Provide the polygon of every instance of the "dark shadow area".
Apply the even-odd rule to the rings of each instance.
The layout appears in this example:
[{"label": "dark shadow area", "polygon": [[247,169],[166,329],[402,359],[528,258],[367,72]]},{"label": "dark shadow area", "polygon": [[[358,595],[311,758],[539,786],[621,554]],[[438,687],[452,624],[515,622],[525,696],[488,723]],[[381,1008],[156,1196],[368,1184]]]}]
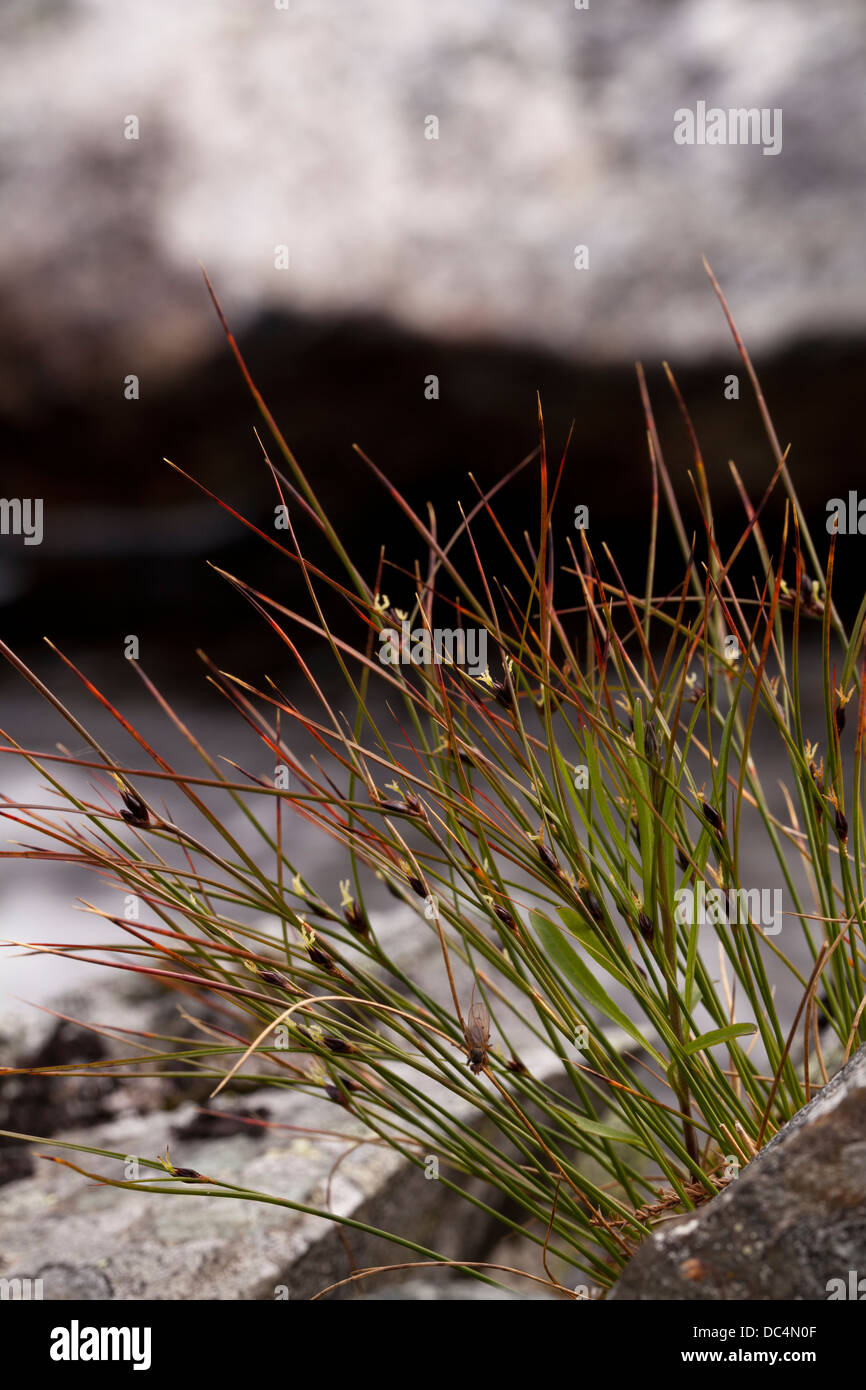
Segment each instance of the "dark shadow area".
[{"label": "dark shadow area", "polygon": [[[131,632],[153,647],[185,650],[222,636],[257,642],[244,601],[207,567],[208,559],[278,597],[305,601],[297,568],[248,532],[161,461],[167,456],[284,543],[287,533],[273,531],[274,492],[252,429],[264,427],[227,346],[216,338],[213,358],[162,384],[143,380],[140,401],[124,400],[122,375],[83,398],[59,399],[46,376],[34,386],[30,405],[0,419],[4,497],[44,498],[44,541],[27,547],[20,536],[0,536],[0,623],[12,645],[28,645],[42,636],[117,648]],[[418,509],[433,501],[443,537],[478,498],[467,473],[489,488],[537,445],[536,393],[541,394],[551,467],[556,467],[574,421],[554,532],[557,559],[565,561],[577,503],[590,508],[589,538],[597,558],[607,540],[630,584],[642,588],[649,532],[650,470],[642,410],[634,367],[603,367],[549,353],[483,342],[434,341],[374,320],[268,316],[239,336],[253,375],[320,499],[372,579],[381,543],[395,562],[411,567],[424,548],[351,447],[357,442]],[[862,470],[856,402],[866,367],[866,344],[852,339],[798,344],[755,365],[782,444],[792,443],[791,472],[824,557],[826,501],[855,487]],[[734,538],[743,514],[726,465],[733,458],[756,502],[772,473],[772,456],[748,382],[733,350],[725,359],[699,366],[671,362],[701,443],[722,539]],[[687,472],[693,462],[687,432],[659,362],[645,365],[663,448],[690,530],[701,524]],[[498,496],[497,511],[512,535],[538,531],[537,468],[533,463]],[[844,537],[837,548],[837,601],[850,613],[862,592],[853,537]],[[661,527],[657,581],[673,587],[683,572],[671,528]],[[313,557],[333,566],[308,523],[298,525]],[[740,400],[724,399],[727,374],[739,375]],[[425,400],[425,378],[438,376],[439,400]],[[769,515],[781,517],[781,489]],[[382,587],[402,590],[394,576]]]}]

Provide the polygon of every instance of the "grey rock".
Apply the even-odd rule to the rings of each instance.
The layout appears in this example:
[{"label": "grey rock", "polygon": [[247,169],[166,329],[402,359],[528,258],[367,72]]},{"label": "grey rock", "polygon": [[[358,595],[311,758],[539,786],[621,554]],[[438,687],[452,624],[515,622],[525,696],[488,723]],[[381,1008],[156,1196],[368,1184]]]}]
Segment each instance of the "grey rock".
[{"label": "grey rock", "polygon": [[[318,1217],[272,1205],[198,1196],[164,1197],[95,1185],[66,1168],[41,1161],[32,1177],[3,1189],[4,1222],[0,1272],[7,1278],[42,1278],[45,1300],[238,1299],[309,1298],[325,1285],[352,1272],[348,1255],[331,1225]],[[254,1098],[268,1105],[276,1122],[294,1128],[269,1130],[264,1142],[245,1135],[172,1144],[172,1160],[184,1166],[305,1205],[323,1205],[331,1169],[341,1151],[361,1137],[358,1124],[335,1106],[295,1094],[264,1092]],[[376,1198],[402,1164],[400,1157],[368,1145],[357,1148],[334,1174],[330,1197],[334,1211],[366,1220]],[[190,1122],[196,1107],[185,1104],[170,1116],[128,1116],[93,1130],[65,1132],[63,1138],[125,1153],[154,1158],[171,1138],[172,1128]],[[39,1151],[68,1157],[81,1166],[113,1176],[122,1176],[117,1162],[53,1149],[49,1140]],[[413,1168],[402,1197],[422,1207],[432,1186]],[[370,1242],[352,1231],[347,1235],[355,1258],[365,1264]],[[347,1141],[318,1139],[301,1131],[319,1127],[346,1133]],[[401,1217],[395,1197],[391,1216]]]},{"label": "grey rock", "polygon": [[829,1083],[780,1131],[721,1194],[697,1212],[667,1223],[641,1247],[608,1298],[618,1300],[826,1300],[833,1290],[854,1288],[861,1279],[861,1296],[866,1290],[866,1050],[864,1046]]},{"label": "grey rock", "polygon": [[[243,1299],[308,1299],[357,1270],[423,1260],[423,1256],[369,1233],[341,1228],[317,1215],[263,1203],[186,1194],[180,1199],[96,1185],[65,1167],[32,1157],[33,1149],[116,1179],[124,1176],[118,1162],[54,1147],[52,1139],[153,1159],[169,1144],[173,1163],[313,1209],[326,1209],[404,1237],[452,1259],[483,1259],[494,1223],[395,1152],[387,1149],[347,1111],[322,1097],[284,1088],[266,1088],[217,1105],[223,1110],[267,1111],[268,1127],[205,1125],[197,1103],[168,1095],[160,1079],[122,1080],[110,1094],[112,1115],[96,1110],[87,1125],[54,1127],[44,1143],[3,1149],[4,1156],[24,1154],[31,1166],[3,1186],[0,1278],[42,1280],[45,1300]],[[175,1001],[108,981],[54,1001],[68,1016],[97,1020],[104,1029],[178,1027]],[[12,1061],[11,1039],[28,1050],[41,1048],[56,1023],[51,1014],[6,1014],[6,1057]],[[328,1297],[401,1296],[403,1270],[343,1285]],[[445,1297],[497,1296],[497,1291],[470,1278],[457,1280],[449,1269],[426,1279],[432,1288],[447,1279]],[[393,912],[380,918],[384,936],[406,928],[406,914]]]}]

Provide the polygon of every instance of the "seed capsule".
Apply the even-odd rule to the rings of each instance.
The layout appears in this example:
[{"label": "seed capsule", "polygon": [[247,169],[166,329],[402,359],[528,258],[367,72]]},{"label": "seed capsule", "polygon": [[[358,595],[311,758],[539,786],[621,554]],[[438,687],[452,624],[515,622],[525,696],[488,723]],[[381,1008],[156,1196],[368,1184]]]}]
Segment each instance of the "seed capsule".
[{"label": "seed capsule", "polygon": [[266,969],[259,969],[257,973],[260,979],[264,982],[278,987],[291,992],[296,992],[294,987],[282,976],[278,972]]},{"label": "seed capsule", "polygon": [[651,944],[654,937],[654,927],[651,920],[644,910],[638,912],[637,921],[637,925],[641,935],[647,943]]},{"label": "seed capsule", "polygon": [[543,843],[539,843],[538,848],[539,856],[544,864],[554,872],[558,874],[560,871],[560,866],[557,860],[550,850],[543,844]]},{"label": "seed capsule", "polygon": [[129,789],[123,788],[120,794],[126,808],[119,813],[127,823],[141,827],[148,825],[150,818],[146,805],[136,793]]},{"label": "seed capsule", "polygon": [[701,803],[701,808],[705,818],[720,840],[724,838],[724,824],[718,812],[708,803],[702,800]]},{"label": "seed capsule", "polygon": [[848,824],[847,819],[844,814],[837,805],[835,808],[835,826],[836,832],[843,844],[847,843],[848,833]]},{"label": "seed capsule", "polygon": [[587,890],[583,895],[583,903],[591,918],[598,924],[604,923],[604,911],[601,902],[592,892]]},{"label": "seed capsule", "polygon": [[343,1076],[337,1076],[337,1084],[329,1084],[325,1086],[325,1092],[329,1099],[336,1103],[348,1108],[351,1104],[350,1095],[363,1089],[360,1085]]},{"label": "seed capsule", "polygon": [[511,692],[504,682],[492,680],[490,688],[496,700],[503,708],[512,709],[514,704]]},{"label": "seed capsule", "polygon": [[370,929],[370,924],[365,915],[361,910],[358,904],[353,901],[344,911],[344,917],[347,924],[358,936],[365,936],[369,935]]},{"label": "seed capsule", "polygon": [[390,799],[379,799],[378,804],[380,808],[392,814],[397,814],[421,818],[424,814],[422,805],[413,795],[401,801]]},{"label": "seed capsule", "polygon": [[310,961],[332,974],[336,969],[335,963],[330,955],[316,944],[317,938],[309,931],[304,936],[304,944]]},{"label": "seed capsule", "polygon": [[501,922],[510,930],[514,932],[518,932],[518,924],[512,913],[506,909],[494,903],[493,908],[494,913]]},{"label": "seed capsule", "polygon": [[169,1148],[167,1144],[165,1154],[159,1156],[159,1161],[169,1174],[173,1177],[206,1181],[210,1181],[210,1179],[205,1178],[197,1171],[190,1168],[178,1167],[171,1161]]}]

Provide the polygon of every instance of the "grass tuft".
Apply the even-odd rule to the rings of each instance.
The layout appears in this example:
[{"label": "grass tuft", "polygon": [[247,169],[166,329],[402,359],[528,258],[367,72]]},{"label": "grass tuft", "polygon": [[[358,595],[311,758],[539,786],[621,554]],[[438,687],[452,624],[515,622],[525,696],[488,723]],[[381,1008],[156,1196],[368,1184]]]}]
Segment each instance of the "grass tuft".
[{"label": "grass tuft", "polygon": [[[303,611],[219,571],[283,646],[304,690],[289,696],[264,675],[255,684],[202,658],[207,680],[256,736],[271,780],[205,749],[137,662],[136,675],[187,743],[196,772],[173,768],[64,654],[57,656],[141,750],[140,766],[122,765],[2,641],[5,658],[68,722],[93,756],[37,752],[4,735],[3,756],[26,761],[50,797],[1,807],[7,824],[39,844],[15,843],[1,857],[81,865],[145,906],[148,921],[133,921],[81,904],[123,933],[109,944],[25,944],[148,977],[209,1011],[194,1042],[148,1032],[135,1055],[90,1065],[122,1075],[192,1073],[213,1087],[289,1087],[321,1098],[324,1129],[335,1104],[420,1171],[434,1154],[441,1184],[535,1247],[524,1274],[571,1298],[576,1277],[605,1291],[658,1221],[711,1200],[866,1036],[862,784],[864,603],[849,637],[833,604],[834,535],[823,568],[747,353],[708,267],[753,387],[771,448],[771,477],[756,504],[731,464],[745,519],[728,554],[719,549],[706,470],[688,412],[668,368],[694,454],[691,479],[702,526],[691,539],[666,467],[641,369],[652,490],[646,586],[630,593],[607,546],[593,550],[588,532],[568,533],[555,511],[567,461],[550,470],[541,407],[536,455],[539,509],[535,539],[511,536],[496,514],[497,484],[441,540],[435,515],[419,516],[370,459],[357,453],[417,537],[420,558],[411,572],[382,559],[367,577],[341,541],[253,383],[217,303],[219,317],[281,461],[263,460],[287,524],[269,535],[199,485],[219,505],[277,549],[302,580]],[[142,1155],[143,1179],[121,1177],[125,1155],[50,1141],[101,1161],[99,1172],[54,1157],[97,1181],[128,1190],[301,1205]],[[290,814],[331,839],[336,883],[312,883],[291,854]],[[682,582],[670,593],[655,593],[657,547],[667,527],[682,556]],[[490,657],[480,670],[452,652],[435,659],[437,632],[471,631]],[[808,729],[801,672],[804,651],[822,670],[824,727]],[[402,949],[388,947],[374,902],[382,886],[402,905]],[[787,495],[780,533],[769,543],[761,517],[779,486]],[[384,664],[379,655],[407,622],[414,659]],[[455,1264],[397,1231],[382,1234],[433,1264]],[[746,843],[762,852],[766,881],[743,882]],[[305,535],[326,538],[334,573],[305,556]],[[703,923],[681,905],[700,900],[725,906]],[[464,1263],[462,1272],[493,1283],[502,1266]],[[764,904],[778,888],[785,903],[782,920],[765,921]],[[782,766],[781,799],[768,792],[763,769]],[[290,751],[295,731],[319,751],[304,761]],[[336,674],[345,693],[339,708],[328,694]],[[348,1230],[373,1227],[321,1211]],[[242,813],[242,836],[219,807]],[[554,563],[554,540],[566,534],[563,562]]]}]

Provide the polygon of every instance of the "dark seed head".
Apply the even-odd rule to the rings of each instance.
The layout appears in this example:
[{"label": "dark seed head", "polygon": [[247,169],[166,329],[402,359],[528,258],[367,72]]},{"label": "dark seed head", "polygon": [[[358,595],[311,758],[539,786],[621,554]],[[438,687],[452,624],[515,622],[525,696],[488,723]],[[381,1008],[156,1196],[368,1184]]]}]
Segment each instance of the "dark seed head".
[{"label": "dark seed head", "polygon": [[428,890],[422,879],[411,874],[408,878],[408,884],[419,897],[426,898],[428,895]]},{"label": "dark seed head", "polygon": [[513,698],[511,692],[504,682],[498,681],[493,681],[491,687],[495,698],[500,705],[504,708],[509,709],[513,709]]},{"label": "dark seed head", "polygon": [[318,947],[313,945],[307,945],[307,951],[310,961],[329,972],[333,972],[335,968],[334,963],[330,955],[325,952]]},{"label": "dark seed head", "polygon": [[281,976],[278,972],[266,969],[260,969],[258,972],[259,978],[264,982],[281,988],[287,990],[293,990],[293,988],[285,978]]},{"label": "dark seed head", "polygon": [[844,814],[838,806],[835,807],[835,824],[836,832],[843,844],[847,842],[848,834],[848,824],[847,819]]},{"label": "dark seed head", "polygon": [[344,911],[344,918],[350,928],[357,934],[361,936],[367,936],[370,931],[370,924],[365,915],[361,910],[358,904],[353,901]]},{"label": "dark seed head", "polygon": [[513,1057],[505,1063],[506,1069],[516,1075],[522,1075],[527,1074],[527,1069],[524,1063],[518,1057]]},{"label": "dark seed head", "polygon": [[189,1168],[173,1167],[172,1172],[173,1176],[181,1178],[200,1179],[202,1175],[195,1170]]},{"label": "dark seed head", "polygon": [[510,911],[494,903],[493,910],[498,919],[510,930],[516,932],[518,931],[518,923]]},{"label": "dark seed head", "polygon": [[591,891],[588,890],[583,893],[583,902],[590,916],[598,925],[604,921],[604,911],[601,902]]},{"label": "dark seed head", "polygon": [[559,873],[560,869],[559,863],[552,853],[543,843],[539,843],[538,848],[539,856],[544,864],[555,873]]},{"label": "dark seed head", "polygon": [[351,1044],[339,1037],[326,1035],[322,1037],[322,1041],[332,1053],[343,1055],[347,1055],[355,1052],[356,1048]]},{"label": "dark seed head", "polygon": [[841,735],[844,729],[846,722],[846,716],[845,707],[841,702],[836,705],[834,713],[835,723],[837,735]]},{"label": "dark seed head", "polygon": [[654,927],[652,922],[646,912],[642,910],[638,912],[637,923],[640,933],[644,940],[651,944],[654,937]]},{"label": "dark seed head", "polygon": [[723,822],[718,812],[708,803],[702,800],[701,807],[705,819],[718,836],[722,837],[724,833],[724,827]]},{"label": "dark seed head", "polygon": [[150,819],[148,809],[139,796],[130,790],[124,788],[120,793],[126,809],[120,812],[121,817],[128,823],[138,826],[146,826]]},{"label": "dark seed head", "polygon": [[325,1092],[332,1101],[345,1107],[350,1105],[350,1094],[363,1090],[361,1086],[345,1077],[339,1076],[336,1084],[329,1084],[325,1086]]},{"label": "dark seed head", "polygon": [[410,796],[401,801],[390,799],[379,799],[378,806],[391,813],[415,817],[423,817],[423,809],[421,804],[414,796]]}]

